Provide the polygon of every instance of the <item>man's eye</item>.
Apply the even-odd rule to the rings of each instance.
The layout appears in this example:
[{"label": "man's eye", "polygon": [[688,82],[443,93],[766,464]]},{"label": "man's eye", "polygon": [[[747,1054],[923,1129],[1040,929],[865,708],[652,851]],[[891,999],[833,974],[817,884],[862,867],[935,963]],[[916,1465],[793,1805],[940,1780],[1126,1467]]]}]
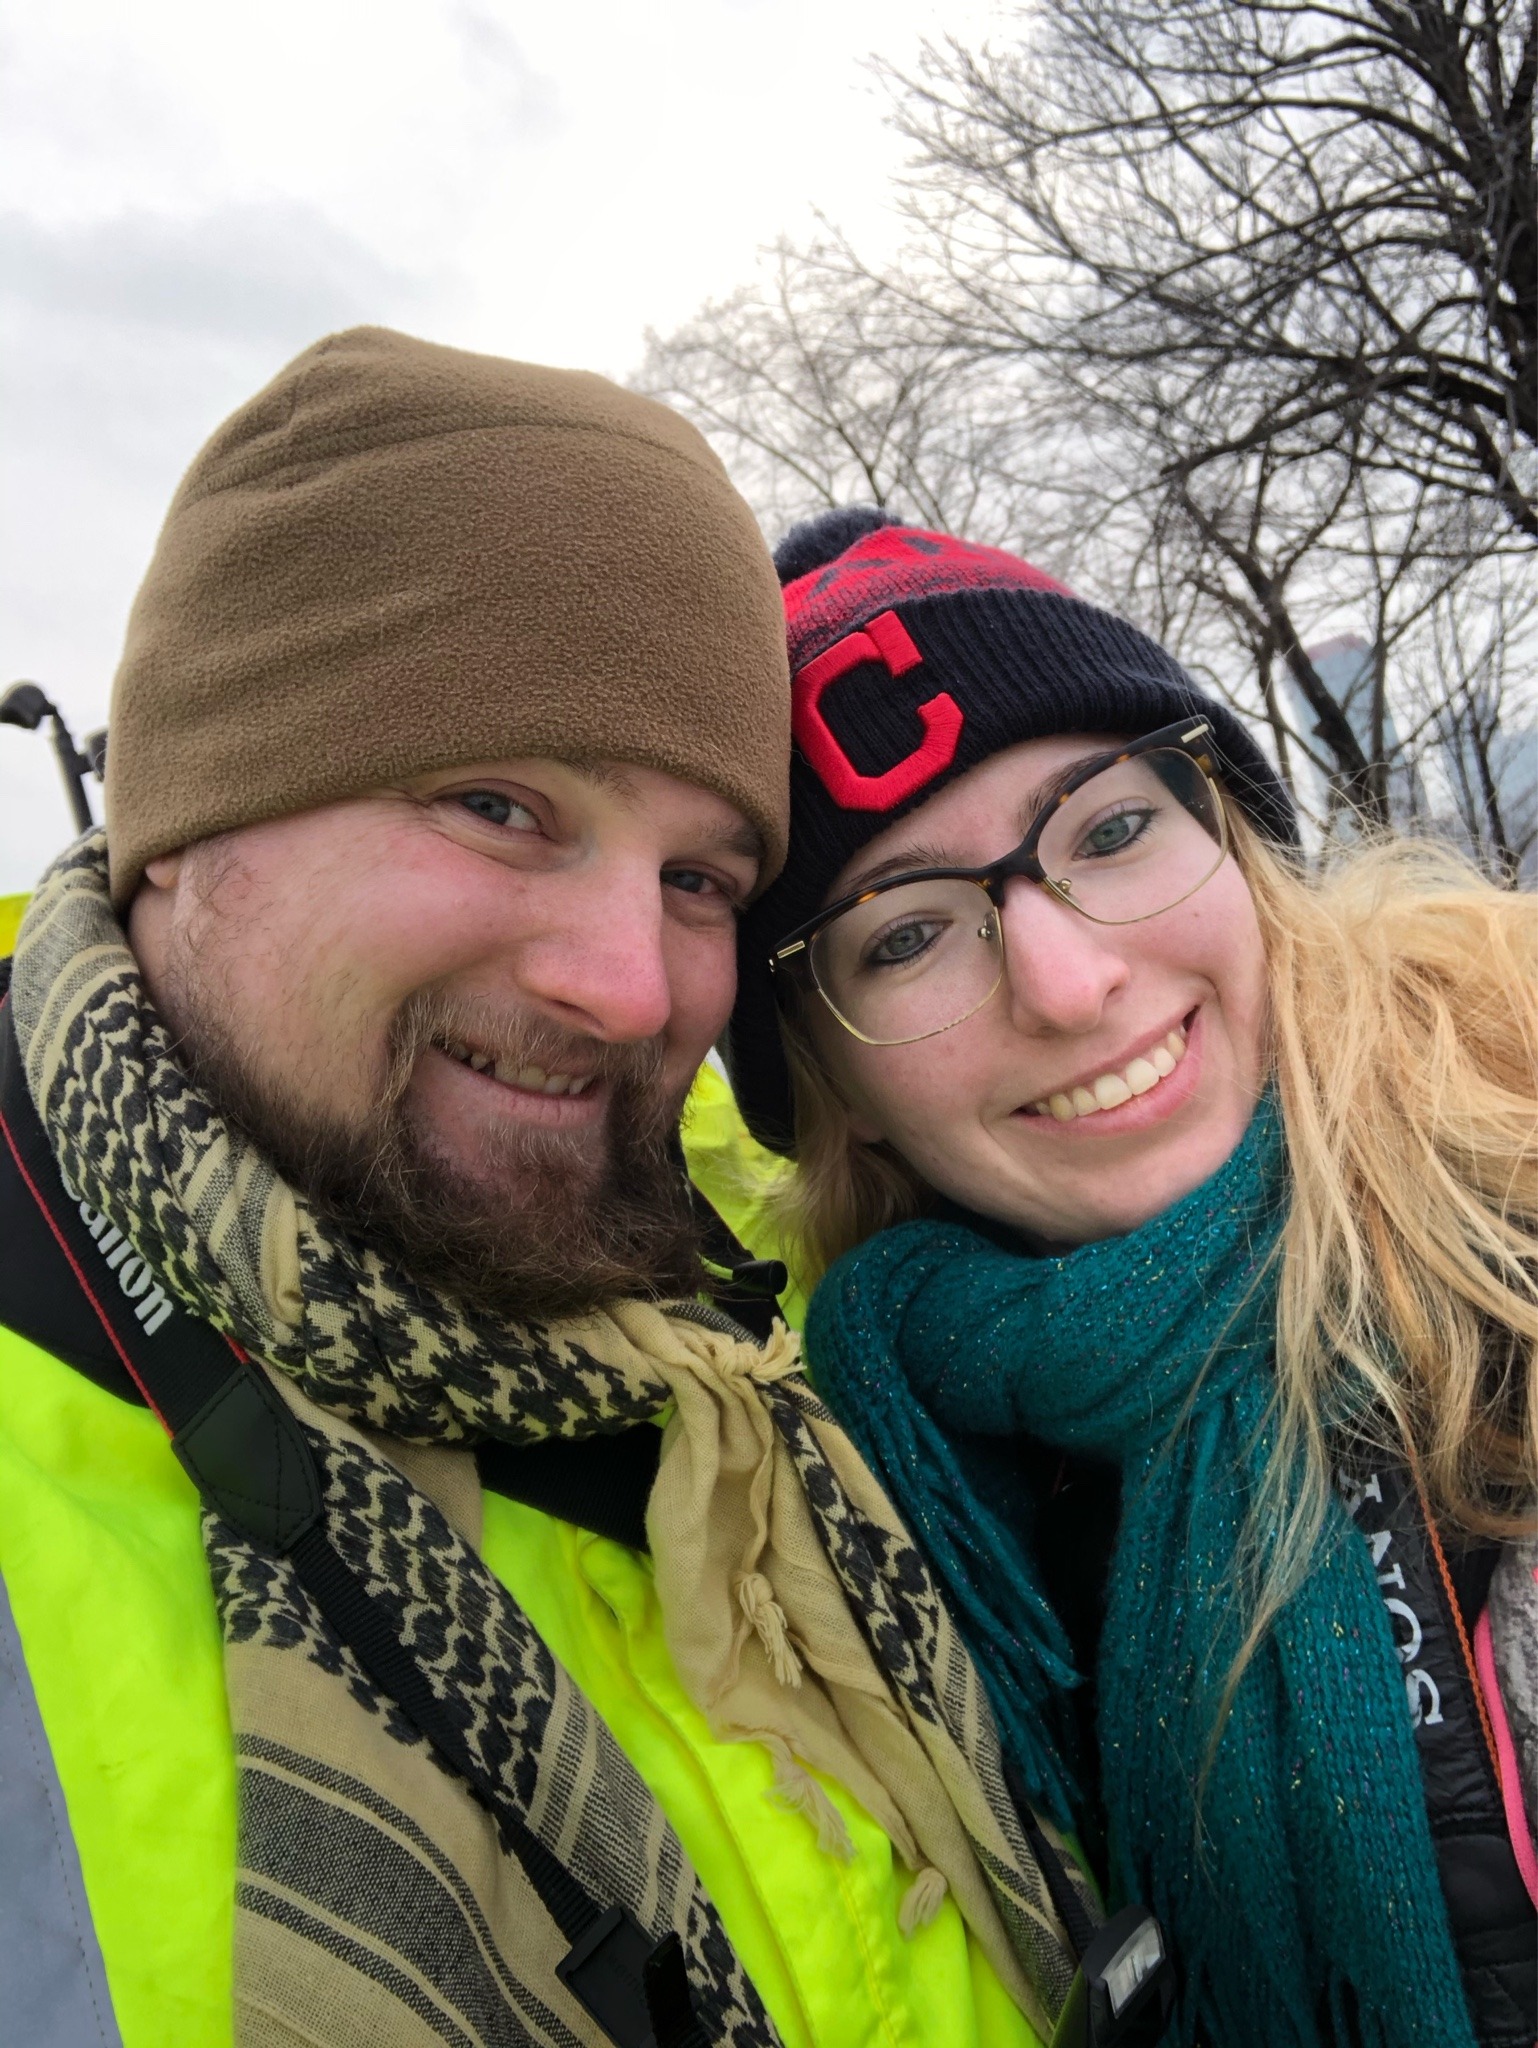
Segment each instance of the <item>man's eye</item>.
[{"label": "man's eye", "polygon": [[674,869],[665,871],[663,880],[666,886],[687,894],[706,897],[724,895],[721,886],[714,878],[696,870]]},{"label": "man's eye", "polygon": [[513,830],[525,831],[537,828],[537,821],[530,810],[505,794],[488,790],[474,790],[457,794],[456,801],[482,820],[497,826],[510,826]]},{"label": "man's eye", "polygon": [[739,891],[731,882],[697,869],[678,868],[664,870],[661,877],[663,886],[674,895],[678,916],[713,925],[733,922],[742,908]]}]

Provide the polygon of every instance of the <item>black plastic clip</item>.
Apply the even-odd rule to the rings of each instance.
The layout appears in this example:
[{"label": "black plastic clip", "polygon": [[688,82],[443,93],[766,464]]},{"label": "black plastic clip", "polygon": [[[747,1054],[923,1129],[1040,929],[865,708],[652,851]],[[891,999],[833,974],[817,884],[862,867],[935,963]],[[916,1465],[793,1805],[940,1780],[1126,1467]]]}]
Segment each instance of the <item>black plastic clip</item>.
[{"label": "black plastic clip", "polygon": [[729,1264],[706,1256],[702,1261],[708,1274],[714,1279],[722,1282],[727,1290],[738,1291],[751,1298],[773,1300],[785,1291],[789,1283],[788,1269],[780,1260],[746,1258]]},{"label": "black plastic clip", "polygon": [[656,1942],[626,1909],[615,1906],[600,1914],[556,1967],[557,1976],[618,2048],[709,2048],[693,2009],[682,1946],[675,1932]]},{"label": "black plastic clip", "polygon": [[1157,1918],[1144,1907],[1134,1904],[1123,1909],[1102,1926],[1083,1950],[1074,1981],[1052,2036],[1051,2048],[1150,2048],[1162,2038],[1170,2021],[1175,1999],[1175,1975]]}]

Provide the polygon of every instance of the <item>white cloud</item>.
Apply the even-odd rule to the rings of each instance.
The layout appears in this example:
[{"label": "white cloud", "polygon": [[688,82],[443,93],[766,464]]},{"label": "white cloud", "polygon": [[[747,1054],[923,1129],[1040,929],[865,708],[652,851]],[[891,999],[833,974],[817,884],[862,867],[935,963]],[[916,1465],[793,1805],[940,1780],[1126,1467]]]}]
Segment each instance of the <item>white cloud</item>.
[{"label": "white cloud", "polygon": [[33,317],[84,316],[106,328],[171,333],[193,342],[211,339],[285,343],[294,330],[313,333],[317,322],[376,308],[393,297],[407,303],[421,295],[419,285],[313,209],[292,201],[232,202],[190,219],[134,209],[92,222],[52,229],[18,212],[0,215],[0,292]]},{"label": "white cloud", "polygon": [[[409,323],[423,291],[314,211],[286,201],[232,203],[191,221],[138,210],[101,222],[48,228],[17,213],[0,216],[0,354],[4,355],[5,453],[0,475],[0,684],[23,674],[38,679],[79,731],[102,724],[126,615],[170,496],[191,452],[218,421],[317,334],[364,318]],[[0,757],[0,891],[25,884],[41,864],[37,852],[68,827],[51,752],[42,739],[5,730]]]},{"label": "white cloud", "polygon": [[[992,0],[957,0],[940,23],[931,0],[892,0],[878,13],[837,0],[602,0],[560,9],[526,0],[269,0],[260,10],[213,7],[197,0],[24,0],[7,14],[0,72],[0,407],[0,682],[35,675],[82,730],[102,722],[127,609],[176,479],[208,430],[309,340],[338,325],[381,320],[451,343],[625,374],[638,360],[645,328],[671,326],[748,275],[759,246],[806,226],[815,206],[869,238],[894,234],[887,180],[900,155],[864,57],[910,58],[921,33],[977,26]],[[67,826],[51,757],[42,740],[0,728],[0,891],[26,885]]]}]

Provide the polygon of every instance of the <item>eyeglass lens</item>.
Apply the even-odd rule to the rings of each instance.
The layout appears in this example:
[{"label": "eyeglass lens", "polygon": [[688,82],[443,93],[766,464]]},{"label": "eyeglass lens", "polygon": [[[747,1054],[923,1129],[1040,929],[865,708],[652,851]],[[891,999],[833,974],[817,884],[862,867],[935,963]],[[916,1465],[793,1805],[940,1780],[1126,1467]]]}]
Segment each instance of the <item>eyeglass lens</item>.
[{"label": "eyeglass lens", "polygon": [[[819,990],[846,1026],[871,1042],[895,1044],[930,1036],[964,1020],[990,998],[1003,976],[1003,940],[995,907],[980,883],[952,879],[897,885],[853,906],[819,932],[811,944],[811,966]],[[1176,750],[1159,750],[1110,765],[1075,790],[1053,810],[1037,842],[1037,856],[1047,876],[1068,903],[1096,922],[1115,925],[1141,921],[1175,905],[1197,890],[1223,859],[1225,835],[1216,791],[1192,758]]]}]

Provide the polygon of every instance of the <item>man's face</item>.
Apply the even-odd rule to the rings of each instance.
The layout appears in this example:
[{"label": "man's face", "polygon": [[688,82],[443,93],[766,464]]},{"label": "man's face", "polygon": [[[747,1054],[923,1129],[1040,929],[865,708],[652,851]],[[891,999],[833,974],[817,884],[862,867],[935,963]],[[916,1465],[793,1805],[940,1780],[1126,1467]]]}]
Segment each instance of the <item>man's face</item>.
[{"label": "man's face", "polygon": [[667,1148],[689,1081],[728,1017],[735,981],[735,913],[758,877],[758,835],[726,800],[653,769],[521,759],[439,772],[332,806],[238,830],[151,864],[130,913],[130,936],[153,998],[192,1070],[298,1188],[400,1260],[416,1277],[508,1314],[570,1313],[618,1292],[688,1286],[693,1273],[690,1233]]}]

